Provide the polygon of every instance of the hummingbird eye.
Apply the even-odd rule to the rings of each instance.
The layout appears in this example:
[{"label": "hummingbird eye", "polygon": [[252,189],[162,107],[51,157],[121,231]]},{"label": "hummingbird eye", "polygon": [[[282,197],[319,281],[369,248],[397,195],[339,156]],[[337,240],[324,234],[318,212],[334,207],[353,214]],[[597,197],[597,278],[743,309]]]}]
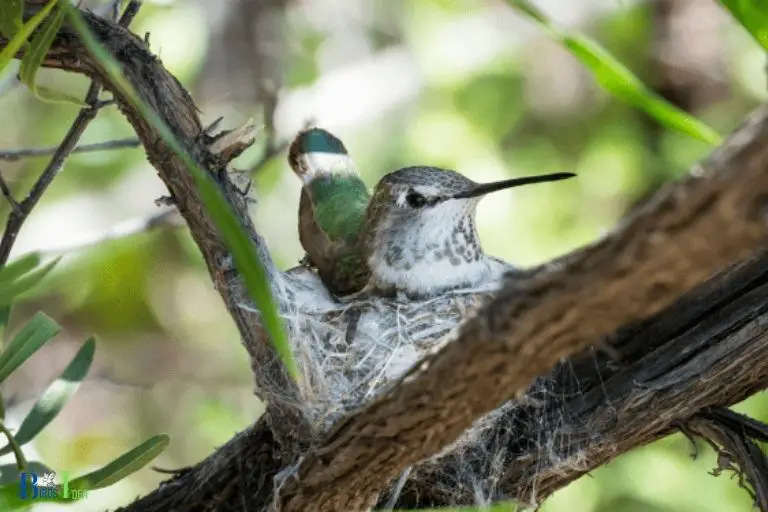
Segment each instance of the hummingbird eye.
[{"label": "hummingbird eye", "polygon": [[413,208],[420,208],[426,205],[427,199],[422,195],[417,192],[410,190],[407,194],[405,199],[406,199],[407,204]]}]

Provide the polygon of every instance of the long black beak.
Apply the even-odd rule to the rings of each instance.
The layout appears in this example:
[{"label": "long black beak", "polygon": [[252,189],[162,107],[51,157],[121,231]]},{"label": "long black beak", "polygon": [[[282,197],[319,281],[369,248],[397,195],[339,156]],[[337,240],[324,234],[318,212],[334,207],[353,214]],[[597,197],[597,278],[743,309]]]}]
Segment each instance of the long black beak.
[{"label": "long black beak", "polygon": [[567,179],[576,176],[576,174],[567,172],[558,173],[516,178],[488,183],[480,184],[476,187],[468,191],[459,193],[452,196],[455,199],[471,198],[481,196],[493,192],[513,187],[531,184],[556,181]]}]

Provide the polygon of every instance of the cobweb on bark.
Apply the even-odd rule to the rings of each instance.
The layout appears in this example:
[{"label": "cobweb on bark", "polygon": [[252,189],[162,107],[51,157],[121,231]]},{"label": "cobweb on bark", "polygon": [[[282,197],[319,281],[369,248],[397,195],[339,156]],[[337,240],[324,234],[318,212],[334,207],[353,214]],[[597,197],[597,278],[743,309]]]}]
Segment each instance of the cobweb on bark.
[{"label": "cobweb on bark", "polygon": [[[454,291],[425,301],[404,301],[375,297],[345,301],[332,298],[316,275],[302,266],[283,274],[276,286],[286,299],[281,313],[289,333],[300,372],[299,401],[293,406],[302,412],[313,427],[316,438],[321,438],[339,419],[369,402],[388,388],[425,355],[440,348],[455,328],[495,292],[500,283],[491,282],[472,289]],[[405,472],[393,483],[383,501],[389,506],[394,506],[416,478],[430,478],[445,503],[481,506],[514,497],[506,484],[511,477],[510,465],[518,471],[537,471],[539,466],[580,468],[583,464],[580,455],[582,445],[589,437],[589,426],[578,425],[566,406],[579,396],[581,386],[569,362],[564,361],[551,376],[539,378],[524,396],[481,418],[451,446],[442,453]],[[535,466],[526,466],[515,458],[520,453],[537,454]],[[276,383],[274,388],[260,390],[264,397],[284,396]],[[530,505],[538,502],[535,484],[524,493]],[[276,478],[276,486],[293,474],[290,468]],[[436,474],[436,461],[450,459],[451,464],[441,463],[442,473]]]}]

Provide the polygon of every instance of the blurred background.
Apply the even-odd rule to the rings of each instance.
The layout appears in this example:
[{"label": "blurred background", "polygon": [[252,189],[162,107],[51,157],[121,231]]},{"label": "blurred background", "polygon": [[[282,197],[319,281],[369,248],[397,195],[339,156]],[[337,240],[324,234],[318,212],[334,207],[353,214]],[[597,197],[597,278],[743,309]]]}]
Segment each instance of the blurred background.
[{"label": "blurred background", "polygon": [[[687,173],[688,167],[711,150],[705,143],[665,130],[645,115],[611,98],[573,57],[499,0],[160,0],[146,1],[131,29],[141,36],[149,32],[151,49],[193,94],[207,123],[223,115],[222,128],[232,128],[251,118],[274,127],[276,144],[288,139],[310,119],[341,137],[370,186],[386,172],[408,165],[425,164],[455,169],[478,181],[529,174],[574,170],[580,177],[554,186],[527,187],[489,196],[479,204],[478,227],[486,251],[524,266],[540,263],[599,238],[656,188]],[[173,442],[154,465],[173,469],[197,462],[257,418],[263,407],[254,397],[248,358],[186,230],[165,225],[124,236],[159,211],[154,201],[167,192],[140,148],[78,154],[71,157],[21,232],[12,258],[33,250],[65,255],[55,272],[15,307],[10,334],[40,309],[64,326],[58,338],[26,363],[2,391],[8,405],[8,426],[17,427],[41,391],[56,377],[88,336],[96,335],[99,343],[93,370],[73,400],[38,439],[24,448],[28,457],[75,476],[102,465],[155,433],[168,432]],[[714,0],[594,0],[590,2],[539,0],[534,3],[561,25],[588,33],[661,95],[726,135],[766,97],[765,54]],[[750,499],[727,474],[718,478],[709,475],[717,460],[707,448],[693,461],[690,442],[678,434],[620,457],[562,490],[544,504],[543,512],[650,511],[750,511]],[[293,267],[302,256],[296,228],[300,184],[280,153],[255,172],[255,221],[281,267]],[[43,103],[15,82],[15,69],[0,78],[0,150],[58,145],[76,113],[75,106]],[[146,468],[72,506],[70,510],[93,511],[123,504],[155,487],[165,476]],[[40,157],[0,162],[0,170],[17,196],[22,198],[48,160]],[[134,133],[115,107],[104,109],[81,139],[86,143],[131,137]],[[83,96],[88,82],[80,77],[43,69],[39,83]],[[262,140],[236,160],[237,169],[249,169],[261,159],[267,144]],[[768,402],[761,393],[736,408],[768,420]]]}]

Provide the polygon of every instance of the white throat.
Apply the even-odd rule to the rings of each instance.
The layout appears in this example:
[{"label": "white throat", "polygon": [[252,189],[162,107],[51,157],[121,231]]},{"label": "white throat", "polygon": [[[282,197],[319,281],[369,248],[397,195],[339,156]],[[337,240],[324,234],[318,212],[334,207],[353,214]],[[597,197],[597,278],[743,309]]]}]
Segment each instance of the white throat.
[{"label": "white throat", "polygon": [[439,204],[426,210],[420,211],[417,215],[397,212],[383,219],[377,230],[373,247],[368,259],[372,274],[371,282],[374,287],[382,290],[403,292],[412,297],[428,297],[453,289],[474,287],[499,277],[501,272],[495,260],[485,255],[480,248],[473,219],[476,201],[454,201]]}]

